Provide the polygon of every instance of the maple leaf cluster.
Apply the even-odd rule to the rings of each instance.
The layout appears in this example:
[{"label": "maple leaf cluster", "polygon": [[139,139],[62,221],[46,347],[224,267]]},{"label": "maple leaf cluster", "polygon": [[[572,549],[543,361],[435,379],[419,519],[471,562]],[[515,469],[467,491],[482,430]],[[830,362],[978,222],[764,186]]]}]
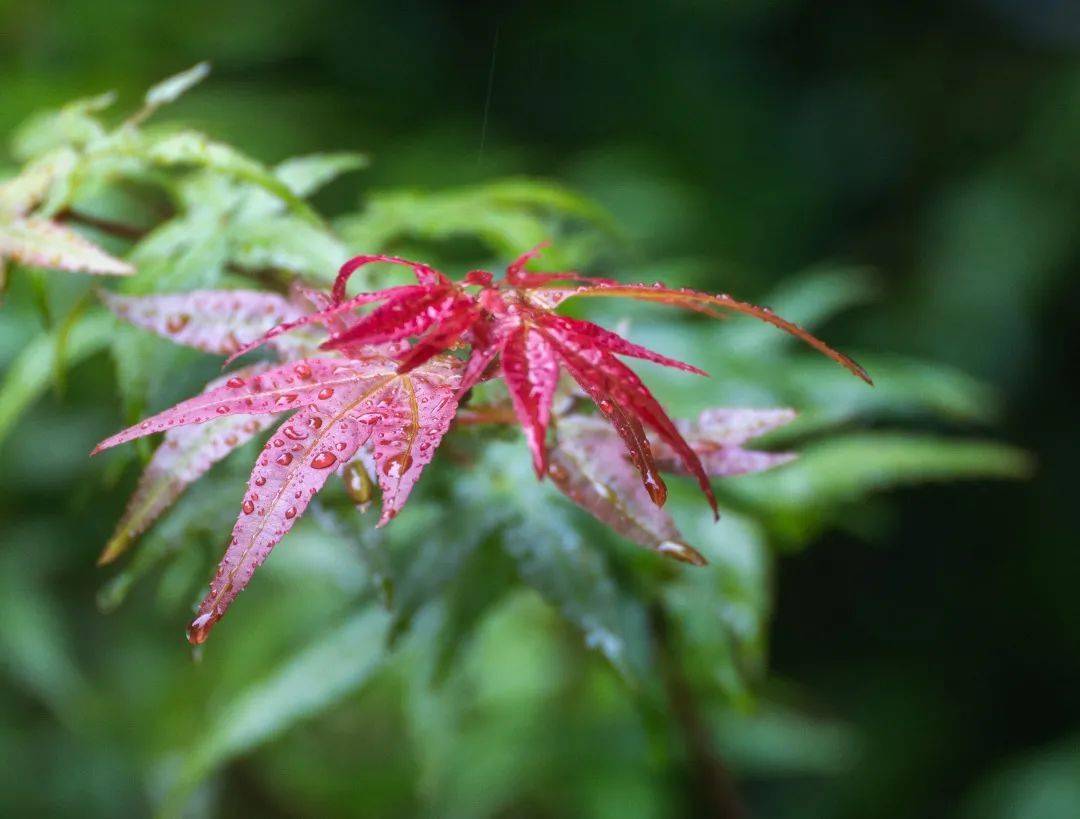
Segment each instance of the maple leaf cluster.
[{"label": "maple leaf cluster", "polygon": [[[593,323],[557,314],[554,309],[573,297],[625,297],[683,307],[716,317],[728,310],[751,315],[795,335],[869,383],[867,373],[855,362],[769,310],[724,295],[526,269],[539,247],[517,258],[499,281],[486,271],[473,271],[457,282],[428,265],[384,255],[361,255],[344,264],[329,294],[295,285],[289,296],[249,291],[213,291],[150,297],[106,296],[108,307],[132,323],[189,346],[235,358],[267,343],[281,360],[242,368],[210,383],[204,392],[103,441],[95,452],[147,435],[166,433],[101,560],[112,561],[191,483],[215,462],[267,427],[266,416],[293,413],[270,437],[255,463],[229,545],[188,632],[190,642],[200,644],[331,475],[340,474],[362,507],[377,484],[382,497],[381,527],[397,514],[452,424],[517,421],[523,428],[538,478],[548,477],[569,498],[631,540],[677,559],[700,565],[705,559],[682,539],[663,507],[668,492],[661,471],[694,476],[716,515],[717,505],[708,478],[764,469],[789,460],[789,455],[743,450],[742,443],[794,417],[790,410],[709,410],[693,423],[674,421],[621,357],[636,358],[701,375],[703,371],[635,344]],[[347,296],[347,281],[362,266],[378,262],[408,266],[417,283]],[[462,407],[473,386],[496,377],[505,382],[510,406]],[[566,409],[587,396],[599,410],[599,415]],[[560,389],[568,400],[555,406]]]}]

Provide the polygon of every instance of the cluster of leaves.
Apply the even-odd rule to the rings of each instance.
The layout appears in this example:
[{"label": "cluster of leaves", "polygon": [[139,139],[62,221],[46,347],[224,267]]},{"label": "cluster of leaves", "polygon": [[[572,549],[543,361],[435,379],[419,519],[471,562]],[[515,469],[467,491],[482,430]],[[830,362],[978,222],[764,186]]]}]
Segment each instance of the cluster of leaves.
[{"label": "cluster of leaves", "polygon": [[[163,430],[162,444],[145,458],[135,495],[101,558],[111,562],[143,536],[130,562],[101,590],[102,608],[115,608],[139,579],[161,566],[162,600],[186,606],[209,568],[201,542],[219,558],[220,534],[241,507],[227,553],[191,636],[199,640],[286,530],[290,538],[266,568],[273,589],[296,598],[250,600],[251,622],[297,617],[325,632],[283,663],[245,667],[243,678],[190,743],[170,793],[176,804],[214,768],[364,684],[388,662],[451,677],[482,629],[530,587],[645,699],[655,696],[664,663],[679,665],[710,710],[746,702],[763,677],[774,548],[803,546],[823,526],[874,526],[872,493],[919,480],[1024,474],[1023,454],[995,444],[911,431],[852,431],[852,422],[984,423],[992,418],[993,399],[965,376],[921,362],[860,355],[879,385],[873,391],[819,357],[790,355],[782,333],[747,322],[676,321],[601,297],[616,295],[693,307],[699,312],[748,311],[775,325],[779,314],[813,328],[872,293],[864,272],[814,271],[766,298],[775,315],[725,297],[604,281],[546,277],[516,263],[499,283],[479,271],[452,283],[427,266],[411,266],[418,283],[398,285],[384,267],[351,266],[366,295],[348,297],[344,280],[328,294],[301,282],[322,283],[351,254],[438,253],[446,239],[468,238],[493,262],[552,236],[555,267],[588,269],[611,228],[596,208],[556,186],[518,180],[437,193],[389,192],[370,196],[362,209],[327,224],[304,200],[321,185],[364,162],[353,153],[301,157],[271,168],[189,129],[146,126],[148,115],[202,77],[198,68],[154,88],[141,111],[111,130],[99,119],[108,98],[79,102],[29,123],[16,137],[15,154],[28,164],[2,187],[3,255],[40,292],[44,333],[4,326],[13,341],[0,394],[0,436],[11,430],[52,379],[100,350],[110,350],[129,422],[206,381],[207,363],[184,349],[231,357],[263,337],[275,356],[213,379],[202,394],[141,423],[111,443]],[[709,383],[657,369],[649,379],[678,419],[672,421],[617,355],[688,368],[553,308],[574,295],[610,326],[630,315],[636,337],[709,370]],[[434,783],[463,727],[426,719],[418,706],[415,730],[431,733],[425,766]],[[58,258],[62,268],[127,274],[102,298],[121,323],[100,308],[82,281],[37,273]],[[381,492],[385,523],[412,493],[409,513],[382,529],[350,512]],[[696,476],[722,515],[719,524],[683,481],[662,473]],[[625,547],[610,531],[658,552],[708,565],[683,567]],[[295,411],[256,455],[251,444],[277,412]],[[29,223],[48,226],[38,250],[12,238]],[[253,453],[257,464],[242,499],[230,491],[235,481]],[[531,466],[507,427],[519,420],[527,433]],[[130,448],[116,452],[106,468],[118,474],[136,457]],[[416,478],[441,442],[442,457],[413,493]],[[657,611],[671,623],[672,644],[658,642]],[[468,698],[453,686],[440,696],[467,711]],[[705,476],[764,473],[711,484]],[[742,448],[765,433],[762,452]],[[715,406],[795,407],[732,411]]]},{"label": "cluster of leaves", "polygon": [[[102,560],[108,562],[196,477],[263,428],[260,416],[295,411],[266,444],[259,457],[225,556],[190,628],[189,640],[200,644],[335,469],[359,488],[359,503],[369,503],[372,471],[382,492],[381,526],[396,516],[457,414],[461,397],[497,372],[506,386],[512,409],[495,404],[472,416],[473,422],[515,415],[523,427],[538,479],[549,475],[564,494],[621,533],[659,552],[701,567],[706,558],[684,542],[663,507],[668,493],[660,469],[693,475],[717,515],[710,477],[745,473],[784,462],[788,457],[744,452],[741,443],[794,417],[790,411],[712,410],[681,430],[618,354],[704,375],[699,369],[643,348],[593,323],[555,314],[554,308],[571,297],[624,296],[690,307],[716,316],[717,307],[753,314],[798,336],[869,382],[860,366],[769,311],[723,296],[655,285],[629,285],[567,273],[536,273],[525,270],[536,250],[514,260],[498,284],[487,271],[473,271],[457,284],[430,266],[389,256],[358,256],[343,265],[330,294],[297,288],[293,304],[276,295],[243,291],[198,291],[187,295],[133,298],[107,297],[113,310],[137,325],[205,352],[231,352],[233,359],[266,342],[297,360],[274,367],[249,367],[213,381],[202,393],[105,440],[97,451],[159,432],[167,432]],[[346,298],[347,281],[359,268],[374,262],[401,264],[411,268],[418,282]],[[568,389],[557,399],[561,367],[569,373],[579,393],[592,399],[611,426],[567,409],[558,422],[558,443],[550,460],[548,436],[553,407],[575,397]],[[318,347],[338,354],[333,358],[305,355],[305,341],[288,334],[315,326],[331,333]],[[241,346],[238,336],[269,322],[272,326],[256,340]],[[465,362],[447,353],[465,344],[471,350]],[[319,308],[294,317],[299,299]],[[353,311],[380,302],[372,312],[359,316]]]}]

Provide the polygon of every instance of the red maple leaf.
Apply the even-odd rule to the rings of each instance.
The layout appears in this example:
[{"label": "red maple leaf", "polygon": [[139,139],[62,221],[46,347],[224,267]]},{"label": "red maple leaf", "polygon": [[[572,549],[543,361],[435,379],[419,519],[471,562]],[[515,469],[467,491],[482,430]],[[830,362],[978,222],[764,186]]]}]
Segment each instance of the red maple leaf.
[{"label": "red maple leaf", "polygon": [[[111,559],[210,465],[266,426],[263,416],[291,412],[259,455],[227,550],[188,634],[191,642],[200,644],[332,473],[341,473],[358,504],[371,498],[367,469],[371,466],[382,493],[381,527],[397,514],[457,414],[460,398],[480,380],[498,375],[506,382],[515,416],[524,429],[538,477],[551,476],[566,495],[631,539],[679,559],[700,563],[702,557],[679,540],[671,519],[659,511],[667,496],[660,469],[694,475],[716,513],[709,476],[766,468],[780,458],[738,448],[754,431],[741,428],[758,416],[703,416],[696,425],[677,425],[620,356],[633,357],[703,375],[701,370],[639,346],[591,322],[556,315],[554,309],[569,298],[623,296],[682,306],[714,316],[725,309],[752,315],[792,333],[870,382],[861,367],[798,327],[761,308],[720,295],[654,285],[630,285],[568,273],[536,273],[524,269],[538,248],[515,260],[498,283],[487,271],[473,271],[456,283],[427,265],[387,256],[358,256],[343,266],[330,295],[295,287],[291,299],[255,292],[208,292],[139,298],[105,297],[111,308],[136,324],[198,349],[237,356],[269,341],[285,363],[247,368],[208,385],[204,392],[103,441],[94,452],[161,431],[167,438],[149,466],[104,560]],[[599,434],[591,421],[575,433],[570,423],[554,451],[547,445],[554,393],[564,370],[594,402],[616,433]],[[374,261],[409,266],[418,282],[346,298],[346,284],[355,270]],[[574,456],[591,452],[602,462],[592,470],[572,469]],[[204,425],[202,436],[186,432],[190,425]],[[631,465],[641,480],[628,485]],[[608,486],[611,492],[593,498],[599,486]],[[237,335],[260,335],[245,345]],[[464,361],[451,351],[468,347]],[[357,308],[378,305],[358,316]]]},{"label": "red maple leaf", "polygon": [[[345,329],[332,332],[323,349],[347,350],[378,343],[416,341],[398,360],[399,372],[407,372],[435,355],[466,344],[470,349],[458,392],[463,393],[496,370],[505,382],[532,454],[536,474],[541,478],[549,471],[547,438],[553,396],[560,371],[566,371],[595,403],[620,436],[649,496],[659,507],[666,500],[666,486],[658,471],[647,431],[651,431],[696,480],[716,513],[716,502],[702,461],[657,400],[619,356],[633,357],[703,375],[701,370],[637,345],[593,323],[555,314],[554,309],[569,298],[624,297],[688,308],[714,317],[726,310],[750,315],[786,331],[833,359],[866,382],[873,383],[863,368],[803,329],[760,307],[730,297],[654,284],[629,284],[567,272],[541,273],[526,270],[526,264],[540,253],[536,247],[509,264],[503,279],[496,281],[488,271],[473,271],[456,283],[428,265],[385,255],[360,255],[342,266],[333,288],[330,307],[278,328],[240,351],[244,352],[286,330],[314,322],[327,323],[370,303],[383,303]],[[375,261],[403,265],[413,270],[418,283],[346,298],[346,282],[360,268]]]},{"label": "red maple leaf", "polygon": [[[300,358],[272,367],[263,365],[235,371],[211,383],[204,392],[103,441],[94,452],[161,431],[166,437],[144,472],[129,506],[100,562],[110,562],[192,482],[218,460],[268,425],[266,415],[294,412],[266,444],[255,465],[229,545],[188,635],[192,643],[202,642],[280,539],[288,532],[331,473],[353,481],[362,459],[371,460],[382,495],[381,527],[398,513],[441,441],[457,411],[461,362],[452,356],[437,356],[404,374],[386,352],[400,347],[371,347],[364,356]],[[284,315],[300,313],[295,304],[271,293],[209,291],[190,294],[136,298],[106,297],[111,308],[136,323],[188,345],[216,352],[234,351],[239,345],[234,336],[241,326],[261,332]],[[311,341],[278,339],[278,352],[287,359],[311,346]],[[330,302],[313,293],[302,293],[311,303],[326,309]]]}]

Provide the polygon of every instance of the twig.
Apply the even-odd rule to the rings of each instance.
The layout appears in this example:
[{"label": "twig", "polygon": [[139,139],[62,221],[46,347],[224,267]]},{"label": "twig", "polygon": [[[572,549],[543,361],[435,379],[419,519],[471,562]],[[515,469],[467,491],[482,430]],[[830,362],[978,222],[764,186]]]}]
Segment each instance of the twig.
[{"label": "twig", "polygon": [[660,664],[668,703],[685,744],[690,766],[694,801],[695,815],[717,819],[746,819],[747,812],[738,795],[733,779],[715,748],[691,686],[684,674],[674,646],[667,612],[659,601],[650,608],[651,627],[657,644]]},{"label": "twig", "polygon": [[93,216],[67,207],[55,216],[56,221],[68,221],[98,230],[109,235],[131,241],[137,241],[145,236],[148,230],[124,223]]}]

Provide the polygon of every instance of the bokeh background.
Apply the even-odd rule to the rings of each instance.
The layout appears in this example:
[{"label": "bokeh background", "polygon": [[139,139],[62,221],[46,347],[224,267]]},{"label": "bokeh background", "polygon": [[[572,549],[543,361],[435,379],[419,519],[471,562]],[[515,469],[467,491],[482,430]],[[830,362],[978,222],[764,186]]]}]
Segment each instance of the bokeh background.
[{"label": "bokeh background", "polygon": [[[876,271],[877,300],[828,326],[827,338],[843,347],[917,354],[962,368],[992,385],[1001,397],[1000,421],[987,433],[1031,450],[1040,467],[1029,483],[972,483],[903,490],[874,539],[831,530],[778,565],[771,671],[819,712],[841,722],[854,749],[837,764],[740,779],[748,804],[762,817],[1067,817],[1080,815],[1080,566],[1075,525],[1080,288],[1080,7],[1065,0],[817,3],[804,0],[544,3],[192,2],[168,4],[126,0],[32,3],[0,1],[0,134],[37,110],[114,87],[131,106],[149,83],[202,59],[213,60],[214,77],[172,112],[270,162],[301,152],[342,148],[371,153],[364,189],[448,186],[517,173],[557,179],[602,203],[623,226],[630,259],[676,259],[712,271],[714,287],[752,299],[792,272],[828,261],[853,262]],[[172,664],[190,662],[171,615],[153,615],[146,600],[106,618],[93,607],[100,578],[92,562],[124,499],[106,503],[40,441],[8,441],[1,452],[0,581],[0,813],[7,815],[139,815],[148,809],[132,746],[153,757],[167,749],[161,724],[199,719],[196,705],[151,723],[134,711],[131,724],[63,710],[84,687],[115,703],[128,689],[173,686]],[[228,768],[224,803],[237,815],[413,816],[414,766],[400,741],[393,680],[382,680],[360,710],[339,708]],[[64,634],[94,673],[52,657],[40,634]],[[318,201],[329,210],[356,201],[356,181],[335,183]],[[41,689],[19,664],[35,653],[52,674]],[[607,778],[613,784],[649,800],[644,784]],[[41,607],[30,580],[47,588],[55,606]],[[519,804],[500,815],[553,815]]]}]

